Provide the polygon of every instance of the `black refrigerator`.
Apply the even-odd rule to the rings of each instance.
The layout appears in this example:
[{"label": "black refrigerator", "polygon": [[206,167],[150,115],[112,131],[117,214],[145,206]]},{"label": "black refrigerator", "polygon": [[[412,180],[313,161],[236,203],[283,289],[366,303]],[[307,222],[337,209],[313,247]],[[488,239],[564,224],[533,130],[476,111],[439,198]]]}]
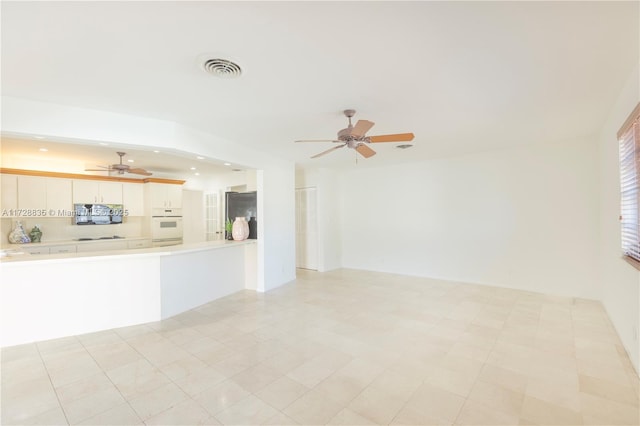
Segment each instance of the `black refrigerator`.
[{"label": "black refrigerator", "polygon": [[[249,224],[249,239],[257,239],[257,191],[251,192],[225,192],[225,224],[228,218],[232,223],[236,217],[245,217],[245,218]],[[230,238],[227,232],[225,232],[225,238]]]}]

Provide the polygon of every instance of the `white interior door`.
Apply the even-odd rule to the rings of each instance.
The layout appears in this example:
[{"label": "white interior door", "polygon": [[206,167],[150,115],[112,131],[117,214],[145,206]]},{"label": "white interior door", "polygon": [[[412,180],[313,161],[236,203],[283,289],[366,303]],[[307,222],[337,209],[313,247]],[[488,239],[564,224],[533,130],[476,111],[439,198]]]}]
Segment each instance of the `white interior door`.
[{"label": "white interior door", "polygon": [[209,241],[222,239],[223,230],[220,218],[220,214],[221,208],[219,204],[219,194],[215,192],[205,194],[205,210],[206,232],[206,240]]},{"label": "white interior door", "polygon": [[204,196],[202,191],[188,190],[181,191],[181,203],[183,207],[183,239],[184,243],[193,243],[206,241],[205,221],[204,210]]},{"label": "white interior door", "polygon": [[315,187],[296,189],[296,266],[299,268],[317,270],[318,266],[318,246],[317,223],[317,196]]}]

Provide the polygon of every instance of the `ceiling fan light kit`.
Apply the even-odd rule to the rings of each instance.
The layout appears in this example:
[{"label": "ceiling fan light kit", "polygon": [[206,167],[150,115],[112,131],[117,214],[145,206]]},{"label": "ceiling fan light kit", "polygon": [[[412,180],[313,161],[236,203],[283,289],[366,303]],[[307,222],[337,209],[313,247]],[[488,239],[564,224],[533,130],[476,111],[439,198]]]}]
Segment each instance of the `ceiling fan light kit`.
[{"label": "ceiling fan light kit", "polygon": [[[372,136],[366,136],[366,134],[376,123],[366,120],[358,120],[354,127],[351,121],[356,112],[354,109],[347,109],[342,112],[348,119],[348,126],[337,133],[337,139],[329,140],[297,140],[294,142],[324,142],[341,143],[341,145],[334,147],[313,156],[310,158],[317,158],[343,147],[347,147],[353,149],[365,158],[369,158],[377,153],[368,144],[375,143],[402,142],[414,140],[414,133],[406,133]],[[413,146],[409,144],[405,144],[404,148]]]}]

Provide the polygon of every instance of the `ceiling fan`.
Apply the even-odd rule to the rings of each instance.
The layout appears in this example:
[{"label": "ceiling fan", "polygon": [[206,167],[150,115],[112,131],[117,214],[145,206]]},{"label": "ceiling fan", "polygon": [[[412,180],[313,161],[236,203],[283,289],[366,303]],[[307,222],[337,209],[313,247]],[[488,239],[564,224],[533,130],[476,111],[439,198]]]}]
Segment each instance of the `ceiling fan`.
[{"label": "ceiling fan", "polygon": [[354,127],[350,121],[356,112],[353,108],[342,111],[349,121],[348,127],[339,131],[337,135],[337,139],[317,140],[297,140],[294,142],[327,142],[340,143],[341,145],[335,146],[327,150],[313,156],[310,158],[315,158],[319,157],[346,146],[355,150],[364,157],[369,158],[377,153],[368,144],[375,143],[398,142],[412,141],[414,138],[414,133],[405,133],[384,135],[372,136],[366,136],[366,132],[373,127],[375,123],[367,120],[359,120]]},{"label": "ceiling fan", "polygon": [[128,165],[122,163],[123,156],[127,154],[123,152],[117,152],[120,158],[120,163],[116,164],[105,166],[98,165],[99,169],[85,169],[85,171],[109,171],[107,172],[115,171],[119,174],[129,173],[150,176],[153,174],[141,168],[132,168]]}]

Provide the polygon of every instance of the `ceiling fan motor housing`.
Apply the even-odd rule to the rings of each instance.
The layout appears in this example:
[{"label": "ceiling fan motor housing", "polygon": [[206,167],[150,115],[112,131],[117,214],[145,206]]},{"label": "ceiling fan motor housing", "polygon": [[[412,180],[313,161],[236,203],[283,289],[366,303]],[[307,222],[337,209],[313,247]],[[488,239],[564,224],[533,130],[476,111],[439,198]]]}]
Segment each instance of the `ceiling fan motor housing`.
[{"label": "ceiling fan motor housing", "polygon": [[338,140],[344,141],[345,142],[354,138],[351,134],[352,127],[348,127],[348,128],[343,129],[338,132]]}]

